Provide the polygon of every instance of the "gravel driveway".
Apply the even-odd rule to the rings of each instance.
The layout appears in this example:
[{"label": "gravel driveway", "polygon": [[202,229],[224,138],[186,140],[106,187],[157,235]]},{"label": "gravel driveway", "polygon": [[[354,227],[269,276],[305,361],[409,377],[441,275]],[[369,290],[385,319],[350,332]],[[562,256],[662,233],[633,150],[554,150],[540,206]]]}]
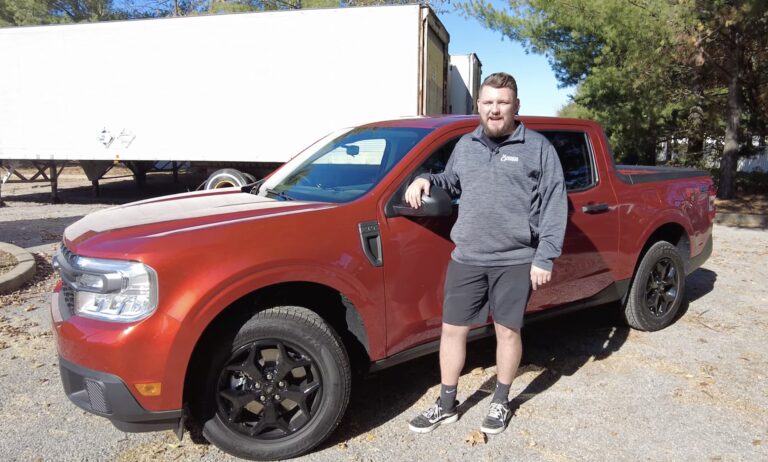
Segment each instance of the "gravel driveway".
[{"label": "gravel driveway", "polygon": [[[459,385],[461,420],[423,436],[408,431],[406,421],[434,401],[439,392],[439,373],[436,354],[375,374],[357,384],[344,423],[321,448],[299,460],[313,461],[486,460],[568,461],[573,460],[694,460],[699,461],[768,460],[768,249],[768,231],[715,226],[715,250],[707,264],[687,278],[687,312],[672,326],[655,334],[631,331],[620,322],[615,304],[528,326],[524,332],[524,359],[513,388],[515,415],[507,431],[485,440],[474,438],[494,388],[494,340],[484,340],[470,345],[467,367]],[[0,298],[0,460],[233,460],[211,445],[194,443],[187,437],[180,443],[171,432],[127,435],[112,427],[107,420],[87,414],[69,402],[62,392],[48,309],[50,291],[55,281],[49,261],[65,227],[90,211],[140,197],[126,179],[105,181],[100,198],[93,198],[82,176],[65,173],[60,182],[64,204],[48,205],[48,185],[4,185],[2,192],[8,206],[0,209],[0,240],[29,249],[38,255],[37,279],[20,291]],[[172,185],[168,177],[150,177],[149,194],[187,189],[187,185]]]}]

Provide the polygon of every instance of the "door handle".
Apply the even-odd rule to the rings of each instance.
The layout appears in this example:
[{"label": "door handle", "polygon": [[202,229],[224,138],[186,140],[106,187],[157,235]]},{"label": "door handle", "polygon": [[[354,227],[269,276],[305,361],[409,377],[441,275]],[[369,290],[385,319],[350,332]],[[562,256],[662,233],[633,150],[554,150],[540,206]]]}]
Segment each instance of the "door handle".
[{"label": "door handle", "polygon": [[364,253],[374,267],[379,267],[383,266],[383,260],[381,240],[379,224],[377,221],[369,221],[358,224],[362,248]]},{"label": "door handle", "polygon": [[606,212],[610,210],[609,204],[605,203],[591,203],[582,207],[582,212],[586,214],[594,214]]}]

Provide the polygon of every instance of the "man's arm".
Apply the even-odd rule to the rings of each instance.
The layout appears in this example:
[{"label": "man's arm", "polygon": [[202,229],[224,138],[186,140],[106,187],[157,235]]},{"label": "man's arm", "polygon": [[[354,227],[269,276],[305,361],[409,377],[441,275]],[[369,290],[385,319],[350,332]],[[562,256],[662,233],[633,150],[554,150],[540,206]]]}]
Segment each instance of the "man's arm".
[{"label": "man's arm", "polygon": [[531,274],[532,289],[536,290],[538,286],[547,283],[551,280],[554,259],[561,255],[567,221],[567,195],[562,168],[555,149],[550,144],[546,149],[543,159],[539,190],[542,205],[539,220],[539,241],[532,265]]},{"label": "man's arm", "polygon": [[422,193],[429,196],[431,184],[434,184],[449,192],[452,196],[456,196],[460,194],[459,178],[454,169],[456,155],[452,154],[443,172],[435,174],[426,173],[418,176],[408,187],[405,194],[405,200],[413,209],[421,207],[421,199]]}]

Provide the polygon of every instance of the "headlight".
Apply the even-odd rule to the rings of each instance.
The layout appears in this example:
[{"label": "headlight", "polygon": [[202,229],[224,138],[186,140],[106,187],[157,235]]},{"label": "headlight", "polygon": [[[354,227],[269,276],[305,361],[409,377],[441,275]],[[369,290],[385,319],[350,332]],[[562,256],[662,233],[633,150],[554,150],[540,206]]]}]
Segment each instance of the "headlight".
[{"label": "headlight", "polygon": [[70,308],[73,314],[103,320],[118,322],[133,322],[146,318],[156,309],[158,297],[156,272],[150,267],[139,262],[100,259],[77,256],[70,253],[65,249],[54,257],[53,266],[59,271],[64,284],[73,290],[74,294]]}]

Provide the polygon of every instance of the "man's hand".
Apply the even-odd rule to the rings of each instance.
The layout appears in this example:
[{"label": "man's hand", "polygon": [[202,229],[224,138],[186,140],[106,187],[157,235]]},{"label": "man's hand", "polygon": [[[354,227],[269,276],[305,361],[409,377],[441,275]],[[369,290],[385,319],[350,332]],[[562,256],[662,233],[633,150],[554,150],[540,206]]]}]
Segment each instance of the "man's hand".
[{"label": "man's hand", "polygon": [[422,203],[421,196],[422,196],[422,192],[428,196],[430,193],[430,182],[423,178],[418,178],[412,182],[407,189],[405,195],[405,200],[412,208],[416,209],[420,207]]},{"label": "man's hand", "polygon": [[532,287],[533,290],[537,290],[538,287],[550,282],[551,278],[552,272],[537,267],[532,265],[530,271],[530,275]]}]

